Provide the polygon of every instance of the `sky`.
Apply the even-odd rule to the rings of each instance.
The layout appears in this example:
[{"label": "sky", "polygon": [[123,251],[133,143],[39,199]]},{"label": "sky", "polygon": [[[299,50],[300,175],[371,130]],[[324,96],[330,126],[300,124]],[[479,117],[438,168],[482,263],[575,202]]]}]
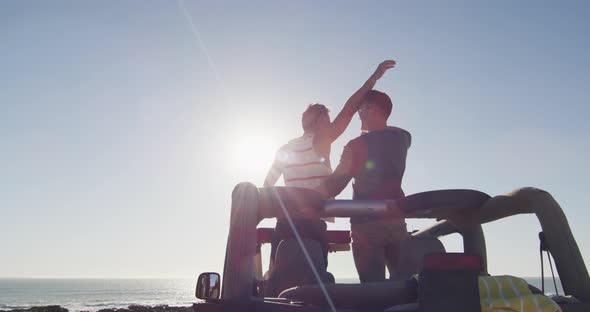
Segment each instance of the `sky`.
[{"label": "sky", "polygon": [[[95,1],[0,1],[0,277],[85,278],[195,277],[202,271],[222,271],[229,220],[231,190],[237,182],[248,181],[261,185],[277,148],[301,134],[300,115],[310,102],[328,104],[333,116],[385,58],[399,63],[378,82],[376,89],[389,93],[395,105],[389,123],[406,129],[413,134],[403,186],[407,195],[435,189],[464,188],[479,190],[495,196],[522,186],[533,186],[549,191],[562,206],[586,262],[590,264],[590,232],[584,230],[590,216],[587,200],[590,152],[588,114],[590,5],[586,2],[512,1],[382,1],[247,1]],[[492,274],[540,275],[537,234],[541,229],[534,216],[526,215],[485,225],[489,267]],[[330,254],[330,270],[337,277],[356,277],[351,253]],[[332,148],[331,162],[336,165],[344,145],[361,133],[357,116]],[[448,250],[460,250],[460,237],[444,238]],[[430,222],[408,220],[409,230],[420,229]],[[348,229],[347,219],[328,226],[333,229]],[[338,198],[351,198],[350,186]]]}]

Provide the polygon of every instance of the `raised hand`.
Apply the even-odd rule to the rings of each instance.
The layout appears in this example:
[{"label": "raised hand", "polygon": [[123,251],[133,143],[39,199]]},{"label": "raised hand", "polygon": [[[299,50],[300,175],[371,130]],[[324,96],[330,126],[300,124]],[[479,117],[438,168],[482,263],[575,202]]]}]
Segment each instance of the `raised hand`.
[{"label": "raised hand", "polygon": [[372,76],[377,80],[381,78],[388,69],[395,67],[396,63],[394,60],[386,60],[379,64]]}]

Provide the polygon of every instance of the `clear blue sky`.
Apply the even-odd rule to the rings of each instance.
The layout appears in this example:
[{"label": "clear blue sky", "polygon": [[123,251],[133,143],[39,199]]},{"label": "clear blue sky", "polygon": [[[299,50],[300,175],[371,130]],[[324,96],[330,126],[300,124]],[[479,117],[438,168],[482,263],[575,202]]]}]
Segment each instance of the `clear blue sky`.
[{"label": "clear blue sky", "polygon": [[[377,88],[391,95],[395,109],[389,123],[408,129],[413,136],[404,185],[407,194],[442,188],[475,188],[495,196],[520,186],[536,186],[550,192],[562,204],[587,264],[590,260],[590,235],[587,231],[590,149],[588,115],[590,5],[585,2],[513,1],[478,2],[402,1],[364,2],[268,1],[190,1],[185,5],[203,40],[199,43],[177,1],[116,1],[85,2],[2,1],[0,11],[0,277],[191,277],[202,271],[222,271],[232,187],[244,179],[261,184],[274,149],[301,133],[299,116],[309,102],[322,102],[337,111],[380,61],[393,57],[399,64],[379,82]],[[540,228],[532,216],[524,216],[485,227],[492,274],[539,275],[537,232]],[[355,276],[350,253],[342,253],[329,261],[335,276]],[[357,117],[333,147],[332,162],[336,164],[344,144],[360,132]],[[458,239],[447,239],[450,249],[457,248]],[[260,141],[260,152],[246,148]],[[411,221],[408,228],[417,229],[423,224]],[[344,219],[332,227],[347,228]],[[350,198],[349,188],[340,197]]]}]

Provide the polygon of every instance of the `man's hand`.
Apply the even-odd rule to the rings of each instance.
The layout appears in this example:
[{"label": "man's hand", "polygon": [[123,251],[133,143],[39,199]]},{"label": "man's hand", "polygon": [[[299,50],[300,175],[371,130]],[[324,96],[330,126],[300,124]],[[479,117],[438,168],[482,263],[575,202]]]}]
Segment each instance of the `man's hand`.
[{"label": "man's hand", "polygon": [[377,68],[373,74],[372,77],[376,80],[380,79],[388,69],[395,67],[396,63],[394,60],[386,60],[379,64]]},{"label": "man's hand", "polygon": [[328,190],[327,190],[326,186],[322,184],[323,185],[317,186],[319,187],[314,188],[314,190],[321,194],[324,199],[328,198],[329,196]]}]

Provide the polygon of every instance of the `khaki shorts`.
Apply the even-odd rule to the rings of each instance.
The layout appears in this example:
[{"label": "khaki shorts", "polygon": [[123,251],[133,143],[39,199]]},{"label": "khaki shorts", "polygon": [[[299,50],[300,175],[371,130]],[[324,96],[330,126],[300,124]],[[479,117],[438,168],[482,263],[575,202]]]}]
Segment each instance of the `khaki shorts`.
[{"label": "khaki shorts", "polygon": [[388,219],[384,220],[378,220],[361,223],[357,223],[351,224],[351,233],[353,254],[358,274],[361,282],[375,282],[385,280],[385,267],[387,267],[391,277],[395,271],[398,263],[400,242],[409,236],[404,220],[396,219]]}]

